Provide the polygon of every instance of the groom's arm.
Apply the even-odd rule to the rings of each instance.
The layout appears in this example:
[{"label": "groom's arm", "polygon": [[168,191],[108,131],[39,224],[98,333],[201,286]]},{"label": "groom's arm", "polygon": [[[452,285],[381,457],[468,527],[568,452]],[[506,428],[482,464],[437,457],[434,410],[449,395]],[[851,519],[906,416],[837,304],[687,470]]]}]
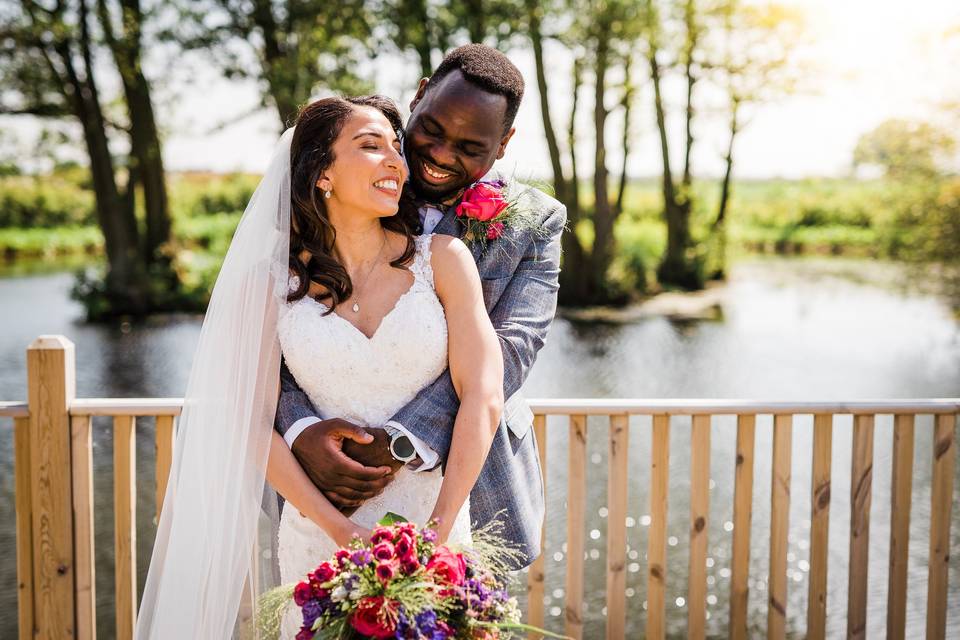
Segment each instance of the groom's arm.
[{"label": "groom's arm", "polygon": [[[566,210],[560,205],[544,221],[545,233],[529,244],[511,280],[490,313],[491,321],[500,341],[504,364],[504,397],[509,398],[519,390],[526,378],[544,341],[556,311],[560,260],[561,235],[566,223]],[[459,401],[448,369],[433,383],[424,389],[389,421],[400,425],[420,439],[444,460],[449,452],[454,422],[459,408]]]},{"label": "groom's arm", "polygon": [[[314,484],[332,501],[340,507],[355,507],[380,492],[392,479],[392,472],[399,468],[390,455],[381,430],[373,436],[363,428],[341,419],[321,420],[307,395],[297,383],[283,361],[281,361],[280,380],[280,394],[273,428],[281,434]],[[366,466],[355,461],[359,449],[366,455]]]}]

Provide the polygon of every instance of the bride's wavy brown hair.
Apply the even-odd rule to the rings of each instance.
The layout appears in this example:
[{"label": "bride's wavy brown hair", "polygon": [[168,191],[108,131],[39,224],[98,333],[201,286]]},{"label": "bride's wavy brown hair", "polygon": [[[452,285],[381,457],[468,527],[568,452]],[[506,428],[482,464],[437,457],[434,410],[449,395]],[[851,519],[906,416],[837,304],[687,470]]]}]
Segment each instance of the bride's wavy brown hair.
[{"label": "bride's wavy brown hair", "polygon": [[[337,232],[331,223],[321,190],[316,185],[320,177],[335,161],[333,147],[347,121],[358,107],[374,107],[382,113],[402,140],[403,122],[396,104],[387,97],[375,95],[356,97],[330,97],[313,102],[300,109],[291,143],[291,226],[289,261],[290,271],[299,277],[300,287],[287,296],[290,302],[302,299],[307,293],[312,280],[326,290],[320,297],[332,312],[340,302],[351,297],[353,286],[349,275],[334,253]],[[393,267],[402,268],[410,262],[415,252],[414,231],[418,215],[408,198],[401,198],[399,214],[379,219],[383,228],[406,236],[406,246],[403,254],[389,264]],[[305,265],[298,256],[305,250],[311,255],[310,260]]]}]

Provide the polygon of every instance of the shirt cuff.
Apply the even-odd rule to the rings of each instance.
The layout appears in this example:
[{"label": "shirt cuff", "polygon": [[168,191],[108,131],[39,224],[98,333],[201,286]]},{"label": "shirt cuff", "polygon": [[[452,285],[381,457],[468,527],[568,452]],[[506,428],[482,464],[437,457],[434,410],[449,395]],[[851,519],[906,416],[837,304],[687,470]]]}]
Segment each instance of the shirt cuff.
[{"label": "shirt cuff", "polygon": [[385,426],[391,428],[398,430],[409,438],[422,462],[418,467],[410,469],[419,472],[424,471],[428,471],[436,467],[439,462],[439,455],[431,448],[400,424],[394,421],[388,421]]},{"label": "shirt cuff", "polygon": [[291,449],[296,438],[309,427],[321,421],[319,417],[313,416],[309,416],[300,419],[293,423],[284,434],[283,437],[286,442]]}]

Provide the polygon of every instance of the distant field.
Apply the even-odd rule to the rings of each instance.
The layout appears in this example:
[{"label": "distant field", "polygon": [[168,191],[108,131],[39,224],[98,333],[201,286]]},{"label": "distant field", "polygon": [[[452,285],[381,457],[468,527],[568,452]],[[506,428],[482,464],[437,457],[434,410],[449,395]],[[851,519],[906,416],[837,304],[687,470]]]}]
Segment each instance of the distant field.
[{"label": "distant field", "polygon": [[[819,253],[895,256],[905,231],[898,223],[915,200],[913,192],[883,181],[858,181],[843,179],[810,179],[735,182],[728,217],[729,243],[737,251],[776,253],[814,252]],[[95,224],[92,197],[81,176],[0,178],[0,252],[10,261],[23,257],[101,253],[103,240]],[[258,182],[256,175],[189,173],[170,175],[170,195],[177,251],[208,252],[218,257],[226,250],[241,213]],[[628,185],[624,215],[616,227],[620,260],[648,265],[655,263],[665,243],[659,184],[653,180],[637,180]],[[693,230],[696,241],[705,241],[716,212],[720,186],[716,182],[696,184]],[[591,233],[588,223],[576,231],[588,240]]]}]

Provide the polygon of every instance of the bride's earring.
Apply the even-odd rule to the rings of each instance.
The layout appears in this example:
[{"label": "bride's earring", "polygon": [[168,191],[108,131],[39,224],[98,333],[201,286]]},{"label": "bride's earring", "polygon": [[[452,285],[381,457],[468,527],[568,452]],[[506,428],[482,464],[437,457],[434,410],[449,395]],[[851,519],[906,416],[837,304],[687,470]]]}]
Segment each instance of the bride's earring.
[{"label": "bride's earring", "polygon": [[332,194],[332,190],[326,190],[324,193],[324,197],[327,199],[331,198]]}]

